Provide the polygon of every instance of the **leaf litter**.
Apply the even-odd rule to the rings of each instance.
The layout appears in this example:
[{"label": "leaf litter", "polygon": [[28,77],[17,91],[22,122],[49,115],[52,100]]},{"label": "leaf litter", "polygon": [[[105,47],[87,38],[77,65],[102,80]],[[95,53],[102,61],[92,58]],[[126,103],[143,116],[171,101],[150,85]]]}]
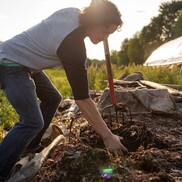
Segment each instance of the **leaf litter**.
[{"label": "leaf litter", "polygon": [[[126,156],[115,156],[108,151],[104,146],[102,139],[98,136],[81,113],[78,111],[75,117],[68,116],[69,105],[61,105],[53,123],[59,125],[63,125],[69,133],[67,137],[67,142],[60,144],[53,149],[32,181],[33,182],[43,182],[47,181],[52,182],[100,182],[104,181],[119,182],[178,182],[182,181],[182,122],[180,117],[172,115],[151,113],[147,114],[137,114],[133,115],[132,122],[127,125],[123,125],[123,123],[112,119],[112,123],[110,123],[109,117],[104,119],[114,134],[120,135],[123,139],[122,142],[129,152]],[[94,93],[93,99],[98,102],[101,93]],[[50,137],[43,141],[45,146],[53,140]]]}]

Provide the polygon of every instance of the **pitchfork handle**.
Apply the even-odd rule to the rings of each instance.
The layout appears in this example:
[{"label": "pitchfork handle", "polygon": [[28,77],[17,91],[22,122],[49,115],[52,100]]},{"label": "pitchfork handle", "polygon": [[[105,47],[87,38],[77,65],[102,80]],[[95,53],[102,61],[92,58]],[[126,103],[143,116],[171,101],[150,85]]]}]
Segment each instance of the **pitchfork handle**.
[{"label": "pitchfork handle", "polygon": [[111,101],[113,105],[116,105],[117,103],[115,95],[114,88],[113,78],[111,64],[110,54],[108,42],[108,39],[104,39],[103,43],[104,45],[104,49],[106,62],[107,72],[108,79],[110,92]]}]

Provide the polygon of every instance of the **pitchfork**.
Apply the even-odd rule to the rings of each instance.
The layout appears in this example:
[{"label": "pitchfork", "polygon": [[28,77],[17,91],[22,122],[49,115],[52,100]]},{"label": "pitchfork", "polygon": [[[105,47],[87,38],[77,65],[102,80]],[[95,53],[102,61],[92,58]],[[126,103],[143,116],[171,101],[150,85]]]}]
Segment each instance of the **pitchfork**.
[{"label": "pitchfork", "polygon": [[111,64],[110,55],[109,47],[108,43],[108,39],[106,39],[103,41],[104,47],[105,56],[106,62],[107,72],[109,87],[111,102],[112,104],[105,107],[102,111],[102,115],[103,119],[105,117],[105,113],[108,113],[109,111],[109,117],[112,122],[112,116],[111,111],[115,110],[114,111],[114,114],[117,122],[119,122],[119,118],[121,118],[123,123],[127,124],[126,123],[126,119],[127,121],[129,117],[129,122],[133,121],[132,120],[131,112],[130,108],[127,104],[121,103],[117,103],[117,102],[114,89],[114,84],[113,80]]}]

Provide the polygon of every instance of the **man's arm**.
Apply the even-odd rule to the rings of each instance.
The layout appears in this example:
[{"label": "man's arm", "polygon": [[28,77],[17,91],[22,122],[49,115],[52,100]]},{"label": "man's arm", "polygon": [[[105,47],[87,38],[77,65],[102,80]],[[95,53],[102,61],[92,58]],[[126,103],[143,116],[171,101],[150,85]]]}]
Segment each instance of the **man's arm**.
[{"label": "man's arm", "polygon": [[116,155],[121,154],[123,153],[121,152],[127,153],[127,149],[121,144],[119,136],[113,134],[107,126],[103,119],[102,118],[95,104],[91,98],[87,98],[89,99],[80,100],[76,100],[76,102],[79,107],[81,111],[84,115],[88,121],[89,123],[94,129],[102,138],[106,147],[110,150],[108,151],[114,152]]},{"label": "man's arm", "polygon": [[90,99],[89,92],[87,74],[87,70],[85,66],[86,52],[85,46],[82,35],[81,36],[82,29],[78,28],[67,36],[61,44],[58,49],[57,53],[60,58],[70,84],[73,92],[74,98],[80,109],[88,121],[89,123],[94,129],[102,138],[106,147],[111,151],[115,153],[116,154],[122,153],[122,151],[126,151],[126,148],[121,144],[119,136],[114,135],[109,129],[106,124],[101,117],[94,102]]}]

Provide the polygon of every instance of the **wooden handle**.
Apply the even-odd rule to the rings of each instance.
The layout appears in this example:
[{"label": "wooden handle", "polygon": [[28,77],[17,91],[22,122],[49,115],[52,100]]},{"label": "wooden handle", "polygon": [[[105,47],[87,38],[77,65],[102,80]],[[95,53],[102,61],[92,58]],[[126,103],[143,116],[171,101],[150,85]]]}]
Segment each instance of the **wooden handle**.
[{"label": "wooden handle", "polygon": [[104,47],[105,56],[106,62],[107,72],[109,85],[110,93],[111,101],[113,105],[117,105],[115,104],[117,103],[114,90],[114,86],[112,72],[111,63],[110,54],[108,42],[108,39],[106,39],[103,41]]}]

